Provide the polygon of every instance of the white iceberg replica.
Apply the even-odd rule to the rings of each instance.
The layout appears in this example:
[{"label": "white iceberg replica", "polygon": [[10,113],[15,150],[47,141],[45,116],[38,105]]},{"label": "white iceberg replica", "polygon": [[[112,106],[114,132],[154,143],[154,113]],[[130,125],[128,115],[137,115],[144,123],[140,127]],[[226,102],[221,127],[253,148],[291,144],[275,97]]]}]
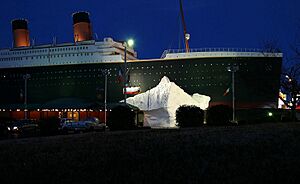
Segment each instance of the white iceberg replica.
[{"label": "white iceberg replica", "polygon": [[199,107],[202,109],[206,109],[209,105],[210,97],[208,96],[197,94],[197,93],[191,96],[183,91],[185,90],[182,89],[173,82],[169,82],[171,81],[165,75],[161,80],[159,84],[155,87],[143,93],[137,95],[133,97],[127,98],[127,103],[137,107],[144,112],[144,126],[157,127],[176,127],[175,122],[176,124],[176,111],[179,106],[184,105],[194,105]]}]

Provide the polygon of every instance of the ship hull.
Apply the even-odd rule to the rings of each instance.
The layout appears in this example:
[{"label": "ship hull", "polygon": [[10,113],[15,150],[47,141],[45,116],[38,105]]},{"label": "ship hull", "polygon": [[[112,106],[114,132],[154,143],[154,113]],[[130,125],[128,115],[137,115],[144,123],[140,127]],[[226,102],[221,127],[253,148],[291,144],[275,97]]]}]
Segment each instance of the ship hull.
[{"label": "ship hull", "polygon": [[[227,67],[235,65],[239,66],[239,70],[235,73],[235,96],[237,108],[259,108],[268,107],[277,108],[278,94],[280,86],[281,57],[219,57],[217,58],[198,58],[176,59],[165,59],[130,61],[126,64],[129,70],[128,75],[128,81],[130,86],[139,86],[142,92],[152,88],[157,85],[162,77],[166,76],[189,94],[197,93],[206,95],[211,97],[211,101],[210,105],[223,104],[231,105],[232,95],[230,92],[224,96],[224,92],[231,87],[232,80],[231,73],[227,71]],[[123,83],[120,79],[120,71],[125,64],[121,62],[111,62],[109,63],[79,64],[73,65],[49,66],[18,68],[0,69],[0,74],[1,78],[0,82],[1,88],[0,93],[1,109],[16,108],[24,108],[24,101],[25,81],[22,76],[29,73],[31,77],[27,82],[27,97],[28,107],[37,108],[72,108],[71,101],[80,107],[89,104],[102,104],[104,101],[105,78],[102,72],[105,69],[110,69],[110,74],[107,79],[107,103],[116,103],[124,98],[123,91]]]}]

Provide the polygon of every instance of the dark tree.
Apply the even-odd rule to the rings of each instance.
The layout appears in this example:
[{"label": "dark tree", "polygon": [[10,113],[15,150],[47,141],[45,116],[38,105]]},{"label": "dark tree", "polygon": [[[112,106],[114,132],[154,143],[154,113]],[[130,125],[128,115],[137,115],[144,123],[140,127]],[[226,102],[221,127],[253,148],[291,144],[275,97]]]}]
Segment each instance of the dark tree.
[{"label": "dark tree", "polygon": [[[283,101],[286,106],[292,110],[292,120],[295,121],[296,119],[296,109],[300,99],[298,95],[300,91],[300,82],[299,84],[300,78],[300,66],[298,62],[300,58],[300,53],[299,44],[295,43],[291,45],[292,55],[288,57],[285,57],[284,60],[282,71],[281,79],[280,80],[281,92],[287,95],[286,99],[279,95],[279,98]],[[263,53],[280,53],[282,49],[280,49],[277,41],[272,40],[270,41],[264,41],[263,46]]]},{"label": "dark tree", "polygon": [[280,53],[282,52],[280,48],[277,40],[265,40],[264,42],[263,40],[262,47],[262,51],[263,55],[265,53],[271,54],[269,53]]},{"label": "dark tree", "polygon": [[282,93],[287,94],[287,98],[285,99],[284,99],[280,96],[281,99],[287,107],[291,108],[292,112],[292,120],[295,121],[296,119],[296,109],[299,103],[300,99],[300,97],[298,96],[300,92],[300,81],[299,83],[300,75],[300,66],[299,64],[297,65],[293,65],[283,71],[281,78],[281,89]]},{"label": "dark tree", "polygon": [[299,65],[300,57],[300,36],[296,36],[296,39],[294,43],[290,45],[291,51],[292,49],[292,54],[285,58],[285,66],[282,73],[281,80],[281,91],[287,95],[287,96],[286,100],[281,97],[280,96],[281,99],[287,107],[291,108],[292,112],[291,114],[292,116],[292,120],[296,122],[296,109],[300,102],[300,95],[299,97],[300,89],[300,63]]}]

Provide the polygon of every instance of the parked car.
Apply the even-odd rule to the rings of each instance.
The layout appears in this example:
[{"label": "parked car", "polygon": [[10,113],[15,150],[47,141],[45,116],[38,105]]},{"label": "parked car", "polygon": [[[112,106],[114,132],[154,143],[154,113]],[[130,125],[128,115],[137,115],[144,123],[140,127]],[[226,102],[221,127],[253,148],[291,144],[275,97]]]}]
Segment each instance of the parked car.
[{"label": "parked car", "polygon": [[8,124],[7,127],[7,131],[8,129],[9,134],[28,135],[34,135],[38,134],[40,130],[38,125],[36,121],[35,120],[25,119],[23,120],[17,120],[13,122]]},{"label": "parked car", "polygon": [[60,121],[60,130],[65,124],[74,122],[76,121],[70,118],[61,118]]},{"label": "parked car", "polygon": [[7,128],[10,122],[14,121],[14,119],[10,118],[3,117],[1,118],[0,119],[0,138],[4,138],[7,137],[8,133],[9,133],[8,128]]},{"label": "parked car", "polygon": [[91,127],[89,128],[96,131],[102,131],[100,130],[104,131],[106,128],[106,127],[105,123],[101,122],[100,122],[99,118],[95,117],[89,117],[85,119],[84,122]]},{"label": "parked car", "polygon": [[74,120],[66,118],[61,119],[61,125],[60,130],[64,132],[65,133],[69,131],[79,132],[83,131],[85,132],[90,131],[94,131],[105,130],[106,127],[104,123],[100,123],[99,119],[94,117],[92,118],[88,118],[82,121],[79,121],[77,122]]}]

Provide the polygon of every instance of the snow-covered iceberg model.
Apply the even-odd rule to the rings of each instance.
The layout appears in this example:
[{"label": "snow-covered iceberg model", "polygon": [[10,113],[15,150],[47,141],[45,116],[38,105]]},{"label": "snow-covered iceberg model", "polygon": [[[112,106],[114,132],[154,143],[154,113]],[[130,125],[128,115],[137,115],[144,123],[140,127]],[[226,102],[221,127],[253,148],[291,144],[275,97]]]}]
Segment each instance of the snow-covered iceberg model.
[{"label": "snow-covered iceberg model", "polygon": [[176,121],[176,110],[179,106],[184,105],[194,105],[200,107],[201,109],[205,109],[209,106],[210,97],[208,96],[197,94],[197,93],[191,96],[183,91],[185,90],[182,89],[173,82],[170,82],[169,78],[165,76],[161,79],[159,84],[155,87],[143,93],[137,95],[133,97],[127,98],[127,103],[137,107],[144,112],[144,126],[157,127],[176,127],[175,123]]}]

